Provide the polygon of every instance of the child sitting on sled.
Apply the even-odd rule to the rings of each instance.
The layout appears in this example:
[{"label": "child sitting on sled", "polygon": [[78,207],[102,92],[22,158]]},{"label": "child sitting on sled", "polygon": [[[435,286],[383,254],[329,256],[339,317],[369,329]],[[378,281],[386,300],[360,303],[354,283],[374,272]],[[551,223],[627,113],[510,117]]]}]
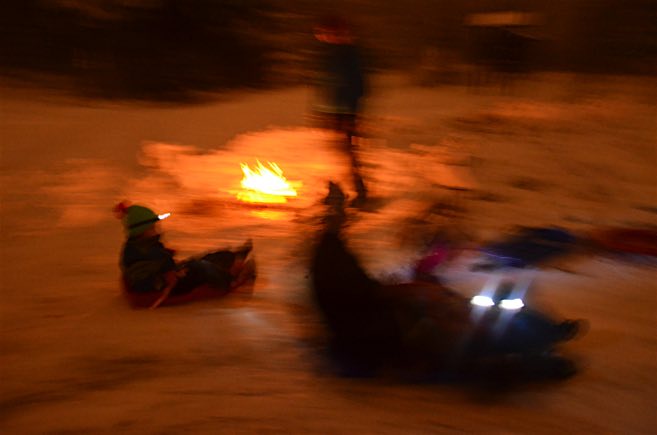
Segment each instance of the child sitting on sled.
[{"label": "child sitting on sled", "polygon": [[237,250],[221,250],[207,254],[199,258],[191,258],[179,263],[174,260],[174,251],[164,246],[160,239],[161,235],[157,225],[159,221],[167,218],[169,214],[159,215],[147,207],[122,203],[114,207],[117,216],[122,218],[127,237],[121,254],[120,265],[124,284],[127,292],[131,294],[154,294],[160,296],[152,303],[151,308],[155,308],[170,297],[188,294],[198,287],[205,285],[217,290],[226,292],[250,280],[255,276],[254,263],[249,257],[252,247],[250,240]]}]

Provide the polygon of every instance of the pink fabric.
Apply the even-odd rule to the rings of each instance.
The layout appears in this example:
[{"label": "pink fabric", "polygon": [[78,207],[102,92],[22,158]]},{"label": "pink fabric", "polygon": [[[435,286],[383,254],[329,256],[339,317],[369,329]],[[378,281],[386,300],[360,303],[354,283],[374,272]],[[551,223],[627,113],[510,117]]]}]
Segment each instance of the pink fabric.
[{"label": "pink fabric", "polygon": [[415,272],[421,274],[429,274],[439,265],[445,262],[448,257],[449,251],[446,246],[438,245],[433,247],[431,251],[425,256],[416,263]]}]

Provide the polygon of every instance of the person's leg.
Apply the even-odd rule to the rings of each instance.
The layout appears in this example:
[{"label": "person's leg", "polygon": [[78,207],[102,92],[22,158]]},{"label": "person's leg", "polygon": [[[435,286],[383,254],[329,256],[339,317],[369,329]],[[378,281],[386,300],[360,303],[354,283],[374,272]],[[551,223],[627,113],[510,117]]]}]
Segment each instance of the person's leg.
[{"label": "person's leg", "polygon": [[188,260],[179,272],[182,275],[170,293],[172,295],[180,295],[188,293],[204,283],[204,274],[202,270],[202,266],[198,260]]},{"label": "person's leg", "polygon": [[241,246],[232,250],[221,250],[209,253],[202,257],[201,259],[210,262],[218,267],[228,270],[231,268],[236,261],[244,261],[253,249],[253,245],[251,239],[249,239]]},{"label": "person's leg", "polygon": [[352,176],[354,181],[354,185],[357,193],[356,202],[361,202],[367,199],[367,190],[361,175],[357,167],[352,167]]},{"label": "person's leg", "polygon": [[225,270],[229,270],[235,260],[236,256],[234,252],[227,250],[220,250],[207,254],[201,258],[202,261],[206,261],[212,264],[221,269]]},{"label": "person's leg", "polygon": [[[180,271],[185,274],[180,278],[172,290],[171,295],[180,295],[188,293],[200,286],[204,285],[208,285],[219,290],[226,290],[230,288],[233,278],[229,271],[230,262],[227,269],[204,258],[199,260],[190,260],[186,262],[184,268]],[[214,256],[214,260],[218,263],[227,262],[226,256]]]},{"label": "person's leg", "polygon": [[222,265],[218,265],[213,262],[206,260],[199,260],[199,271],[202,275],[201,278],[203,283],[220,290],[227,290],[230,288],[233,277],[231,274],[229,269],[227,269]]},{"label": "person's leg", "polygon": [[[205,255],[201,260],[201,262],[207,263],[208,267],[205,273],[206,278],[210,284],[214,283],[222,288],[234,287],[251,278],[255,275],[255,266],[249,255],[253,248],[253,244],[250,238],[240,247],[234,250],[221,250]],[[250,267],[247,267],[251,261]]]},{"label": "person's leg", "polygon": [[256,275],[256,267],[255,260],[251,257],[243,261],[236,261],[236,262],[231,270],[231,276],[235,277],[231,283],[231,287],[237,287],[248,282],[254,282]]},{"label": "person's leg", "polygon": [[358,155],[356,130],[357,122],[355,114],[343,114],[339,116],[339,130],[344,133],[345,137],[344,148],[350,159],[351,165],[351,171],[355,189],[357,194],[355,201],[362,201],[366,199],[367,195],[367,190],[361,174],[361,164]]}]

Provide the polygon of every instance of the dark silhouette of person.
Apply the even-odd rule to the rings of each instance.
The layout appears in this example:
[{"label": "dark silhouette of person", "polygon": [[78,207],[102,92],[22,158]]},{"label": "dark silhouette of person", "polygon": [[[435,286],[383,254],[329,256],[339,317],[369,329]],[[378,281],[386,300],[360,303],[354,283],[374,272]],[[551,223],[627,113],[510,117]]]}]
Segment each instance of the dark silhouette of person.
[{"label": "dark silhouette of person", "polygon": [[354,203],[361,203],[367,198],[367,192],[360,171],[361,164],[358,158],[355,139],[357,134],[358,118],[361,107],[362,99],[365,94],[365,81],[361,58],[355,39],[347,22],[339,16],[327,16],[320,20],[314,29],[315,37],[320,43],[317,74],[315,84],[318,94],[314,107],[316,114],[324,121],[326,126],[342,133],[341,145],[350,158],[352,174],[357,196]]}]

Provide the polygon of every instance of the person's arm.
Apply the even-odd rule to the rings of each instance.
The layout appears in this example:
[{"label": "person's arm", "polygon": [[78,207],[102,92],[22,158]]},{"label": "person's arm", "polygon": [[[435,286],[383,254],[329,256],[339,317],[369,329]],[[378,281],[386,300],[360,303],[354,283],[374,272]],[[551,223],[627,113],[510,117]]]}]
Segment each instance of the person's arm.
[{"label": "person's arm", "polygon": [[154,309],[158,307],[163,302],[167,299],[172,290],[176,284],[178,280],[177,273],[173,270],[166,272],[165,277],[166,286],[163,291],[161,296],[151,305],[150,309]]}]

